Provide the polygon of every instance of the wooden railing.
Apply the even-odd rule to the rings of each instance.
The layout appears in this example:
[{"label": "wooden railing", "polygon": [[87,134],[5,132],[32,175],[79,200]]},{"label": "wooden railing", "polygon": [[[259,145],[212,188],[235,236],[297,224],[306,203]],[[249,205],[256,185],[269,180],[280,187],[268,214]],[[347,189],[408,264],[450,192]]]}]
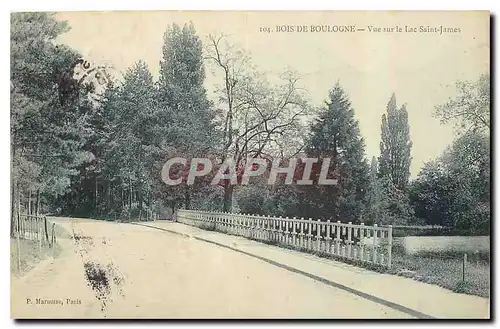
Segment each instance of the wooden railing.
[{"label": "wooden railing", "polygon": [[304,219],[261,216],[233,213],[210,212],[189,210],[178,210],[177,220],[182,223],[203,228],[263,241],[295,247],[307,251],[320,252],[335,256],[343,259],[359,261],[383,266],[391,268],[392,256],[392,226],[382,227],[357,224]]}]

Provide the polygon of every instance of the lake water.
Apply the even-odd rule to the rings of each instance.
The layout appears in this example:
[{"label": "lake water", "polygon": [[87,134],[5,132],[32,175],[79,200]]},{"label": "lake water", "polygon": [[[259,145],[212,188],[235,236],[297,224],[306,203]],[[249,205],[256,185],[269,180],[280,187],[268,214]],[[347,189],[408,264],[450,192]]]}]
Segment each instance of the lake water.
[{"label": "lake water", "polygon": [[395,244],[404,246],[407,253],[412,253],[424,251],[439,251],[450,250],[463,252],[488,251],[490,250],[490,236],[409,236],[407,237],[395,238]]},{"label": "lake water", "polygon": [[[476,251],[484,252],[490,250],[490,236],[409,236],[405,237],[396,237],[393,241],[393,246],[403,246],[407,254],[425,251],[443,251],[448,250],[472,253]],[[373,245],[373,238],[365,238],[364,241],[365,245]],[[387,243],[387,239],[377,239],[377,245],[383,244]]]}]

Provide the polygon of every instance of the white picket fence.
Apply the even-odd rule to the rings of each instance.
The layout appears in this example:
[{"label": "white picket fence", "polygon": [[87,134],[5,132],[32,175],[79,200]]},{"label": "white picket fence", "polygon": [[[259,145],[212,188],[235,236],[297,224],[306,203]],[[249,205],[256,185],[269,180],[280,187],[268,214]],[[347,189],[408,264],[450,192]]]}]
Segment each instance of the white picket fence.
[{"label": "white picket fence", "polygon": [[321,252],[349,260],[356,260],[367,263],[375,264],[391,268],[392,254],[392,226],[382,227],[356,224],[305,219],[274,217],[233,213],[211,212],[191,210],[178,210],[177,219],[181,223],[263,241],[272,242],[299,248],[306,251]]}]

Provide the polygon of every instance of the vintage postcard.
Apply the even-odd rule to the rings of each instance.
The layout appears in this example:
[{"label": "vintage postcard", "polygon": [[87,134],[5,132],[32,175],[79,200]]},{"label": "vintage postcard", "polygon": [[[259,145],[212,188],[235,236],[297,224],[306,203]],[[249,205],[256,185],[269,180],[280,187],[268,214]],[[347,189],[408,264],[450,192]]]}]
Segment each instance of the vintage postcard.
[{"label": "vintage postcard", "polygon": [[11,224],[11,318],[21,319],[489,319],[491,282],[490,13],[485,11],[120,11],[112,12],[11,12],[10,48]]}]

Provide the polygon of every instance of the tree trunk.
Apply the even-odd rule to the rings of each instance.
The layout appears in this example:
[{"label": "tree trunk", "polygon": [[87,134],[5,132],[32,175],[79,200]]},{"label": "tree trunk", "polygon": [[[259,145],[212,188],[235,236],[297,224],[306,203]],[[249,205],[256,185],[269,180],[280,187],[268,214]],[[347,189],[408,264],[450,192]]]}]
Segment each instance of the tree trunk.
[{"label": "tree trunk", "polygon": [[174,202],[173,201],[171,208],[172,206],[172,217],[173,221],[177,221],[176,207],[176,203]]},{"label": "tree trunk", "polygon": [[232,199],[234,186],[231,184],[229,180],[226,180],[224,184],[224,193],[223,212],[231,212],[232,210]]},{"label": "tree trunk", "polygon": [[14,177],[12,177],[11,188],[11,224],[10,233],[11,237],[15,237],[16,216],[16,205],[15,207],[16,201],[16,188],[15,188],[17,183]]},{"label": "tree trunk", "polygon": [[129,205],[128,218],[129,222],[131,218],[132,206],[132,195],[133,191],[131,182],[131,178],[129,176]]},{"label": "tree trunk", "polygon": [[129,175],[128,190],[128,199],[127,201],[128,205],[130,211],[131,210],[132,200],[132,192],[131,179]]},{"label": "tree trunk", "polygon": [[21,222],[21,195],[19,185],[17,185],[18,195],[17,214],[16,218],[17,216],[18,237],[21,232],[23,234],[23,238],[25,237],[24,234],[25,229],[24,228],[24,223]]},{"label": "tree trunk", "polygon": [[106,190],[106,213],[109,213],[111,206],[110,197],[111,199],[111,192],[110,183],[108,180]]},{"label": "tree trunk", "polygon": [[28,215],[32,215],[32,211],[31,213],[32,210],[31,207],[32,200],[31,195],[32,197],[32,192],[30,188],[29,191],[28,196],[29,194],[28,201]]},{"label": "tree trunk", "polygon": [[10,233],[11,237],[15,237],[16,213],[16,186],[17,182],[14,176],[14,169],[16,149],[15,146],[16,140],[16,136],[15,132],[12,133],[11,146],[11,224]]},{"label": "tree trunk", "polygon": [[116,206],[115,205],[114,192],[113,185],[110,185],[110,208],[114,210],[115,210]]},{"label": "tree trunk", "polygon": [[37,191],[36,200],[36,215],[38,216],[40,212],[40,190],[38,187]]},{"label": "tree trunk", "polygon": [[191,202],[190,193],[189,187],[187,184],[185,187],[185,206],[186,210],[190,209],[190,200]]},{"label": "tree trunk", "polygon": [[[76,195],[76,203],[74,203],[74,208],[72,209],[76,209],[79,213],[80,212],[82,208],[80,206],[81,193],[80,188],[77,188]],[[87,206],[87,202],[86,198],[84,199],[85,203],[85,209]],[[85,211],[87,212],[86,208]]]},{"label": "tree trunk", "polygon": [[95,178],[95,191],[94,208],[94,213],[96,213],[97,215],[98,201],[98,184],[97,175]]},{"label": "tree trunk", "polygon": [[144,201],[143,199],[143,195],[138,188],[137,193],[137,198],[139,209],[143,210],[143,205]]}]

